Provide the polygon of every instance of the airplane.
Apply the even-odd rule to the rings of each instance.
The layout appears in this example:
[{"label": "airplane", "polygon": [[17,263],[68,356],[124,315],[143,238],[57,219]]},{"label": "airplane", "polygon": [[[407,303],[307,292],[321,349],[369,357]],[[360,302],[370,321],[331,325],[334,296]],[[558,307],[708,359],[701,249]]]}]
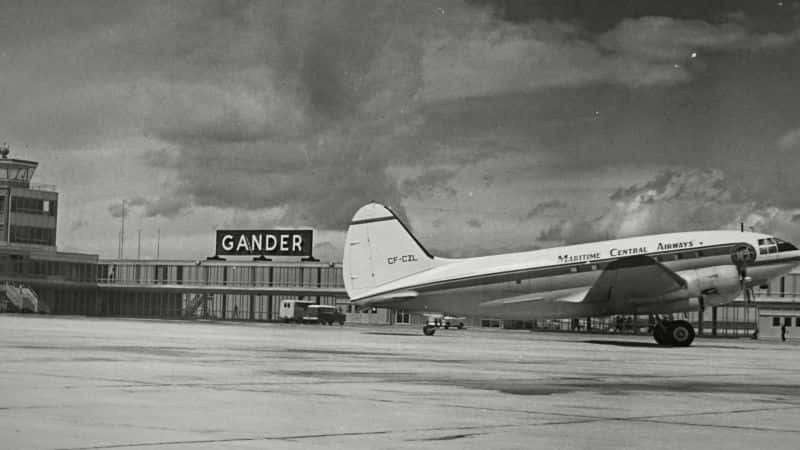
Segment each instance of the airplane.
[{"label": "airplane", "polygon": [[[343,258],[343,274],[346,291],[356,308],[388,307],[431,314],[474,316],[521,320],[594,317],[633,314],[653,314],[657,318],[652,335],[658,344],[668,346],[690,346],[696,331],[688,321],[671,319],[670,314],[698,310],[730,302],[742,292],[747,299],[751,288],[787,273],[800,263],[800,250],[793,244],[766,234],[729,230],[683,232],[635,237],[506,254],[456,259],[437,257],[430,254],[391,209],[379,203],[369,203],[356,212],[348,228]],[[433,335],[437,327],[427,322],[423,327],[424,335]]]}]

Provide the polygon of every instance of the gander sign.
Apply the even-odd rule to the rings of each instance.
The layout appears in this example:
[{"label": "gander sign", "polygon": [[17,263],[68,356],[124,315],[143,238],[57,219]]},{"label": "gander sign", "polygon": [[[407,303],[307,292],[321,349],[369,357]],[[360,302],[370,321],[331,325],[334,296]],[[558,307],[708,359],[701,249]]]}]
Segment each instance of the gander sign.
[{"label": "gander sign", "polygon": [[310,257],[312,252],[313,230],[309,229],[277,229],[273,230],[216,230],[216,255],[254,255],[277,256],[299,256]]}]

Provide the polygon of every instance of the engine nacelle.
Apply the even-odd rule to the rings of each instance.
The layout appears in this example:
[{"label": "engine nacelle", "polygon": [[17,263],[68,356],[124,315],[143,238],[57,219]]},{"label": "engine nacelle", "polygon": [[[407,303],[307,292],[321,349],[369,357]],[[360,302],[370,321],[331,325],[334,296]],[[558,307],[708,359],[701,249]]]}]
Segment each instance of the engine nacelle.
[{"label": "engine nacelle", "polygon": [[703,297],[705,306],[714,306],[731,301],[741,291],[740,277],[738,269],[732,265],[722,265],[696,269],[680,271],[676,273],[687,281],[687,297],[694,298]]},{"label": "engine nacelle", "polygon": [[[654,298],[636,300],[634,310],[638,313],[669,313],[695,311],[703,307],[715,306],[729,302],[735,298],[740,291],[739,273],[736,267],[732,265],[723,265],[704,268],[680,271],[676,273],[686,281],[686,287]],[[699,301],[702,296],[703,302]]]}]

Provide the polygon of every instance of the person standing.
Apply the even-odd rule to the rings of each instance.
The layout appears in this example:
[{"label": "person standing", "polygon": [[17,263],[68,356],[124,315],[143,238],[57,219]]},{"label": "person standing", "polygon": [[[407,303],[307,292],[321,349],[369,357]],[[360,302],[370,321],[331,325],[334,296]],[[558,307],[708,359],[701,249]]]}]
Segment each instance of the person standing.
[{"label": "person standing", "polygon": [[787,327],[785,321],[781,327],[781,340],[785,342],[786,341],[786,337]]}]

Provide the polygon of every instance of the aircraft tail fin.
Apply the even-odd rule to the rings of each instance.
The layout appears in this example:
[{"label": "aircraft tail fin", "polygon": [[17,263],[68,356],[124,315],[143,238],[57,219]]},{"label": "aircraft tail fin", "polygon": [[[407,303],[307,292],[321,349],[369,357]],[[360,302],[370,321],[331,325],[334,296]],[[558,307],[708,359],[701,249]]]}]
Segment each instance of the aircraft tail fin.
[{"label": "aircraft tail fin", "polygon": [[375,203],[371,203],[360,208],[354,216],[348,229],[345,244],[343,262],[343,272],[345,287],[351,299],[367,291],[382,285],[434,267],[434,259],[415,238],[408,229],[390,209],[383,205]]}]

